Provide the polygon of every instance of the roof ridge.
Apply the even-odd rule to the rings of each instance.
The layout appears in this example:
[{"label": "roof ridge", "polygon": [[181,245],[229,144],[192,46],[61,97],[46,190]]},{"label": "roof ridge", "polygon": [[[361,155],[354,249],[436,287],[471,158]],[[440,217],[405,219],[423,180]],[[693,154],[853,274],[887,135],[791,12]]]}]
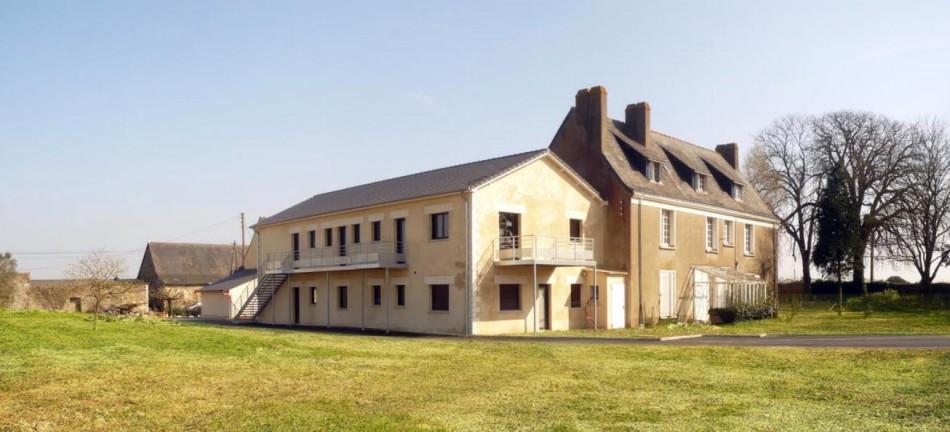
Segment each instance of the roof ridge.
[{"label": "roof ridge", "polygon": [[673,139],[697,148],[711,152],[714,152],[714,150],[694,143],[672,135],[655,130],[651,129],[651,133],[653,133]]},{"label": "roof ridge", "polygon": [[469,162],[436,168],[435,168],[394,177],[386,178],[375,181],[345,187],[313,195],[311,197],[315,197],[323,195],[371,185],[428,173],[443,170],[461,167],[495,160],[537,153],[547,149],[540,149],[490,158]]},{"label": "roof ridge", "polygon": [[212,246],[231,247],[236,246],[232,244],[210,243],[184,242],[180,243],[176,242],[151,241],[146,244],[151,245],[155,244],[164,245],[189,246]]}]

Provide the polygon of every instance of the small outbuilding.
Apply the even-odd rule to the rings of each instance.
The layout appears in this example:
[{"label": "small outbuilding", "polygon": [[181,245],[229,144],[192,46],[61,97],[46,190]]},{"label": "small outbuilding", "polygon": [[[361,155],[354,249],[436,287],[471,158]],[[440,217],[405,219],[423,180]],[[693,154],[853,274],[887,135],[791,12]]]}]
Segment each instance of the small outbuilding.
[{"label": "small outbuilding", "polygon": [[232,319],[238,312],[244,302],[256,286],[257,278],[257,269],[243,269],[236,272],[224,278],[198,289],[201,303],[201,317],[215,319]]}]

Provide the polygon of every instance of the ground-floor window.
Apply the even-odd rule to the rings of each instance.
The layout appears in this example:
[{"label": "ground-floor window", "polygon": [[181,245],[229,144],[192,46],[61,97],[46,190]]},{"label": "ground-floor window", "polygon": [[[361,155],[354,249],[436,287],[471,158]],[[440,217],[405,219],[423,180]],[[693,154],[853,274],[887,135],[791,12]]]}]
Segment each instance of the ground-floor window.
[{"label": "ground-floor window", "polygon": [[347,294],[348,288],[345,286],[338,286],[338,307],[341,309],[347,309]]},{"label": "ground-floor window", "polygon": [[571,284],[570,299],[570,308],[580,308],[582,303],[581,298],[581,294],[582,284]]},{"label": "ground-floor window", "polygon": [[431,311],[449,311],[449,285],[445,284],[438,284],[436,285],[431,285]]},{"label": "ground-floor window", "polygon": [[499,288],[500,310],[505,311],[516,311],[521,309],[520,295],[521,289],[520,285],[516,284],[500,284]]},{"label": "ground-floor window", "polygon": [[381,304],[381,286],[377,285],[373,285],[375,286],[372,286],[373,294],[373,305],[376,306],[380,306]]},{"label": "ground-floor window", "polygon": [[310,288],[309,286],[310,298],[310,303],[312,304],[316,304],[317,302],[317,289],[315,286],[311,286]]},{"label": "ground-floor window", "polygon": [[396,285],[396,300],[397,306],[405,306],[405,285]]}]

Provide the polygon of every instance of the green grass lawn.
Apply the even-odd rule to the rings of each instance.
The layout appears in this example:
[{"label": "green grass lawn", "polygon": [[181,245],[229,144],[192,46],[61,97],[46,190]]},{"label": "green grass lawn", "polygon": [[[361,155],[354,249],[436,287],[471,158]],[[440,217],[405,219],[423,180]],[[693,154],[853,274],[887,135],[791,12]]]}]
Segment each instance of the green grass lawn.
[{"label": "green grass lawn", "polygon": [[[765,320],[741,322],[731,324],[717,325],[662,323],[641,328],[633,328],[602,330],[591,330],[553,331],[540,333],[536,336],[625,337],[662,337],[694,334],[717,335],[752,335],[767,334],[776,335],[799,334],[821,335],[826,334],[878,334],[883,335],[906,334],[950,335],[950,310],[925,308],[911,309],[899,312],[878,311],[866,317],[863,312],[846,311],[839,317],[836,310],[831,310],[829,304],[810,304],[800,309],[793,317],[784,311],[780,312],[778,318]],[[535,334],[519,334],[529,336]]]},{"label": "green grass lawn", "polygon": [[128,321],[100,323],[97,333],[83,314],[0,311],[0,430],[564,430],[945,430],[950,420],[950,351],[650,346],[456,340],[339,335],[277,329]]}]

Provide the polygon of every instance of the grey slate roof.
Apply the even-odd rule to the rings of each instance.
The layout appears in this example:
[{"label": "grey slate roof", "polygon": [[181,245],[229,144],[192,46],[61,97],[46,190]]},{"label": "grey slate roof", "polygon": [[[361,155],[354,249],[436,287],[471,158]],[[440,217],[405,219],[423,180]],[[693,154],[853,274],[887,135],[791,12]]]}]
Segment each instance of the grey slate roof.
[{"label": "grey slate roof", "polygon": [[233,245],[149,242],[147,247],[138,279],[143,280],[148,280],[152,279],[147,265],[150,261],[159,280],[166,285],[204,285],[218,280],[231,274],[236,267],[238,260],[237,252]]},{"label": "grey slate roof", "polygon": [[[738,201],[731,196],[731,185],[722,185],[717,179],[709,182],[708,191],[704,193],[694,190],[690,178],[683,178],[674,166],[673,160],[692,171],[709,175],[715,172],[731,182],[743,185],[749,184],[740,171],[736,170],[717,152],[656,131],[651,131],[650,140],[647,147],[624,135],[625,123],[617,120],[611,120],[608,124],[608,130],[619,139],[607,141],[603,155],[612,169],[631,190],[664,197],[672,198],[731,209],[770,218],[775,217],[771,210],[750,187],[743,188],[743,201]],[[653,160],[663,163],[664,167],[661,174],[661,183],[650,182],[638,163],[630,158],[624,150],[625,148]]]},{"label": "grey slate roof", "polygon": [[255,227],[266,226],[302,218],[400,201],[463,191],[503,174],[548,151],[547,149],[538,150],[433,170],[329,192],[314,196],[261,221]]},{"label": "grey slate roof", "polygon": [[207,285],[199,289],[200,292],[215,291],[226,291],[241,285],[255,279],[257,275],[257,269],[245,269],[243,270],[239,270],[228,276]]}]

